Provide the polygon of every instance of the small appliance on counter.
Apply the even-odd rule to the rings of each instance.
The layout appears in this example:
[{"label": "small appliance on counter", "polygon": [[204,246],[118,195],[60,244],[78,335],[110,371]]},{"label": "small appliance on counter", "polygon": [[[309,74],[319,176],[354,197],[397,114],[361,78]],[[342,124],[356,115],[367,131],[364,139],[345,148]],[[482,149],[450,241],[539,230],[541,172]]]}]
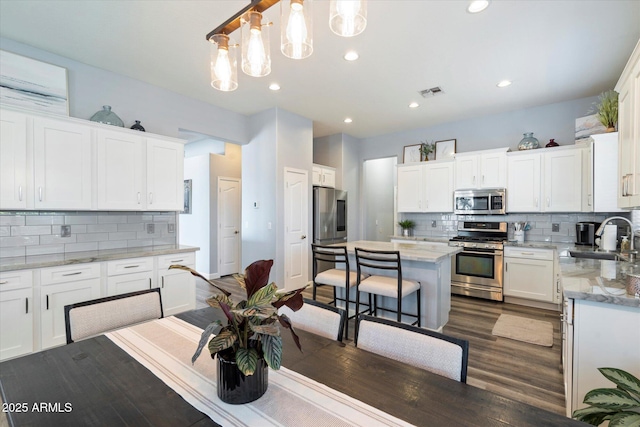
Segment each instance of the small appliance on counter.
[{"label": "small appliance on counter", "polygon": [[602,223],[596,222],[576,222],[576,245],[595,246],[595,232]]},{"label": "small appliance on counter", "polygon": [[601,236],[596,240],[596,244],[598,244],[600,250],[608,252],[615,252],[617,248],[617,233],[618,227],[614,224],[608,224],[604,227],[604,231]]}]

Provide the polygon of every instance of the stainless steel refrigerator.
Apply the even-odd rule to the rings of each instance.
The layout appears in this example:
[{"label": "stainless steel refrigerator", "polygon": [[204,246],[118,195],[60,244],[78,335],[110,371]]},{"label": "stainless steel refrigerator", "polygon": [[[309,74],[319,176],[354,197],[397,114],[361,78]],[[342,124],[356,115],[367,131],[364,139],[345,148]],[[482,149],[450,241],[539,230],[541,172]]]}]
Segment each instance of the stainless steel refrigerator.
[{"label": "stainless steel refrigerator", "polygon": [[335,189],[322,187],[313,187],[313,243],[318,244],[325,245],[347,241],[347,192]]}]

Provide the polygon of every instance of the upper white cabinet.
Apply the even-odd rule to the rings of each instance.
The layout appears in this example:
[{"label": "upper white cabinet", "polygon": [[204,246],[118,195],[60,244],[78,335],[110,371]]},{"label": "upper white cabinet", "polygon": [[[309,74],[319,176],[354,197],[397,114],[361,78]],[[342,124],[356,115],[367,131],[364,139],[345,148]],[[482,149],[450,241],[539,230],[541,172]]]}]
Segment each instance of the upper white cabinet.
[{"label": "upper white cabinet", "polygon": [[335,188],[336,182],[336,172],[335,168],[325,166],[317,165],[313,165],[312,172],[312,186],[321,186],[326,187]]},{"label": "upper white cabinet", "polygon": [[184,188],[183,184],[184,152],[184,145],[153,138],[147,138],[147,153],[146,157],[147,175],[147,195],[146,206],[147,210],[182,210],[184,206]]},{"label": "upper white cabinet", "polygon": [[473,152],[456,154],[455,161],[455,189],[497,188],[505,188],[507,184],[507,158],[506,153],[508,148],[494,150],[487,150],[480,152]]},{"label": "upper white cabinet", "polygon": [[397,168],[397,212],[421,212],[421,198],[423,195],[423,169],[422,165],[399,165]]},{"label": "upper white cabinet", "polygon": [[541,167],[542,157],[538,153],[528,152],[517,152],[508,156],[508,173],[507,202],[506,207],[508,212],[535,212],[541,210],[540,200],[541,196]]},{"label": "upper white cabinet", "polygon": [[26,209],[27,192],[27,160],[26,131],[27,127],[26,122],[26,117],[22,114],[10,111],[1,111],[0,120],[0,209]]},{"label": "upper white cabinet", "polygon": [[604,134],[592,135],[593,143],[591,149],[591,154],[590,159],[593,166],[593,211],[598,212],[616,212],[624,210],[618,208],[617,203],[618,175],[618,132],[613,132]]},{"label": "upper white cabinet", "polygon": [[618,208],[640,208],[640,42],[638,42],[615,88],[619,95],[619,108],[618,123],[619,139],[618,178],[617,192]]},{"label": "upper white cabinet", "polygon": [[397,172],[397,208],[398,212],[453,212],[453,196],[454,162],[450,161],[430,161],[412,165],[399,165]]},{"label": "upper white cabinet", "polygon": [[543,161],[544,165],[544,200],[543,211],[548,212],[578,212],[582,210],[582,149],[569,149],[567,150],[551,151],[544,153]]}]

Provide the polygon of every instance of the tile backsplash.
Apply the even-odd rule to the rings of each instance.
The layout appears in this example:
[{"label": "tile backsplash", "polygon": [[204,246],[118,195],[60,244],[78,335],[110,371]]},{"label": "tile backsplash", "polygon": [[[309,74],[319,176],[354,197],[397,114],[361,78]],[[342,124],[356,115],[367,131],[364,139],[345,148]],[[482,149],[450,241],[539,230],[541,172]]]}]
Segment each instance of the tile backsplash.
[{"label": "tile backsplash", "polygon": [[[457,235],[458,221],[497,221],[509,223],[509,239],[512,240],[514,228],[512,222],[528,222],[531,229],[525,232],[525,241],[538,242],[567,243],[576,243],[575,223],[582,221],[592,221],[601,222],[609,216],[621,216],[631,219],[636,227],[640,227],[640,210],[635,210],[630,213],[542,213],[530,213],[499,215],[471,215],[437,214],[415,213],[398,215],[398,220],[411,219],[416,223],[414,230],[414,236],[451,238]],[[552,224],[559,224],[559,231],[553,231]],[[396,233],[400,234],[400,229],[396,226]]]},{"label": "tile backsplash", "polygon": [[[168,245],[177,243],[177,212],[53,212],[33,211],[25,212],[3,211],[0,215],[0,257],[27,256],[60,253]],[[63,238],[63,226],[69,226],[70,234]]]}]

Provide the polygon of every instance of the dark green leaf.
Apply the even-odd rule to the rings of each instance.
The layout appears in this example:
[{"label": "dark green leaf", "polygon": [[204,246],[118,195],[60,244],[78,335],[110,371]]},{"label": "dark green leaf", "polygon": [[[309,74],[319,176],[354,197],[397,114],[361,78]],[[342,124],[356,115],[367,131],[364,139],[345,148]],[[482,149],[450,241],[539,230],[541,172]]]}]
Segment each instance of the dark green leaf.
[{"label": "dark green leaf", "polygon": [[622,411],[611,417],[609,427],[640,427],[640,413],[627,411]]},{"label": "dark green leaf", "polygon": [[239,369],[245,376],[253,375],[256,369],[258,360],[258,354],[256,350],[252,348],[238,348],[236,352],[236,362]]},{"label": "dark green leaf", "polygon": [[294,311],[298,311],[302,306],[304,302],[303,301],[302,293],[308,285],[304,287],[287,293],[281,294],[276,294],[277,300],[271,304],[277,309],[285,305]]},{"label": "dark green leaf", "polygon": [[273,369],[276,370],[280,369],[281,365],[282,353],[282,341],[280,336],[265,335],[261,335],[262,349],[264,354],[264,358],[268,366]]},{"label": "dark green leaf", "polygon": [[261,324],[255,324],[249,323],[250,327],[252,331],[256,333],[269,335],[274,336],[280,336],[280,330],[277,323]]},{"label": "dark green leaf", "polygon": [[587,423],[593,425],[598,426],[606,419],[611,415],[616,412],[613,410],[609,410],[591,406],[590,407],[579,409],[574,411],[572,415],[573,418]]},{"label": "dark green leaf", "polygon": [[623,390],[607,388],[600,388],[589,391],[585,396],[584,403],[606,409],[620,410],[633,408],[638,406],[638,402],[629,395],[629,393]]},{"label": "dark green leaf", "polygon": [[193,276],[199,277],[224,294],[225,295],[230,297],[231,293],[219,287],[210,280],[206,278],[196,271],[188,267],[181,265],[170,265],[169,269],[179,269],[190,272]]},{"label": "dark green leaf", "polygon": [[217,327],[221,325],[221,321],[217,320],[208,325],[204,330],[201,335],[201,337],[197,348],[192,358],[192,364],[194,364],[196,359],[198,358],[208,339]]},{"label": "dark green leaf", "polygon": [[216,353],[232,346],[236,342],[238,338],[235,332],[229,329],[224,329],[210,341],[208,347],[211,355],[216,354]]},{"label": "dark green leaf", "polygon": [[302,352],[302,350],[299,338],[295,332],[292,325],[291,321],[286,315],[282,314],[277,316],[280,323],[285,329],[289,329],[293,339],[299,350]]},{"label": "dark green leaf", "polygon": [[638,398],[638,404],[640,407],[640,380],[633,375],[623,370],[615,368],[598,368],[602,375],[617,385],[621,389],[631,392]]},{"label": "dark green leaf", "polygon": [[272,283],[263,287],[258,290],[248,299],[247,306],[259,306],[270,305],[274,295],[277,289],[276,283]]},{"label": "dark green leaf", "polygon": [[267,285],[271,268],[273,264],[273,260],[259,260],[254,262],[245,269],[244,282],[246,287],[247,299],[250,299],[257,290]]},{"label": "dark green leaf", "polygon": [[238,310],[236,309],[233,310],[232,313],[239,315],[243,317],[256,317],[264,319],[268,318],[276,314],[276,308],[270,305],[265,306],[249,306],[243,309]]}]

